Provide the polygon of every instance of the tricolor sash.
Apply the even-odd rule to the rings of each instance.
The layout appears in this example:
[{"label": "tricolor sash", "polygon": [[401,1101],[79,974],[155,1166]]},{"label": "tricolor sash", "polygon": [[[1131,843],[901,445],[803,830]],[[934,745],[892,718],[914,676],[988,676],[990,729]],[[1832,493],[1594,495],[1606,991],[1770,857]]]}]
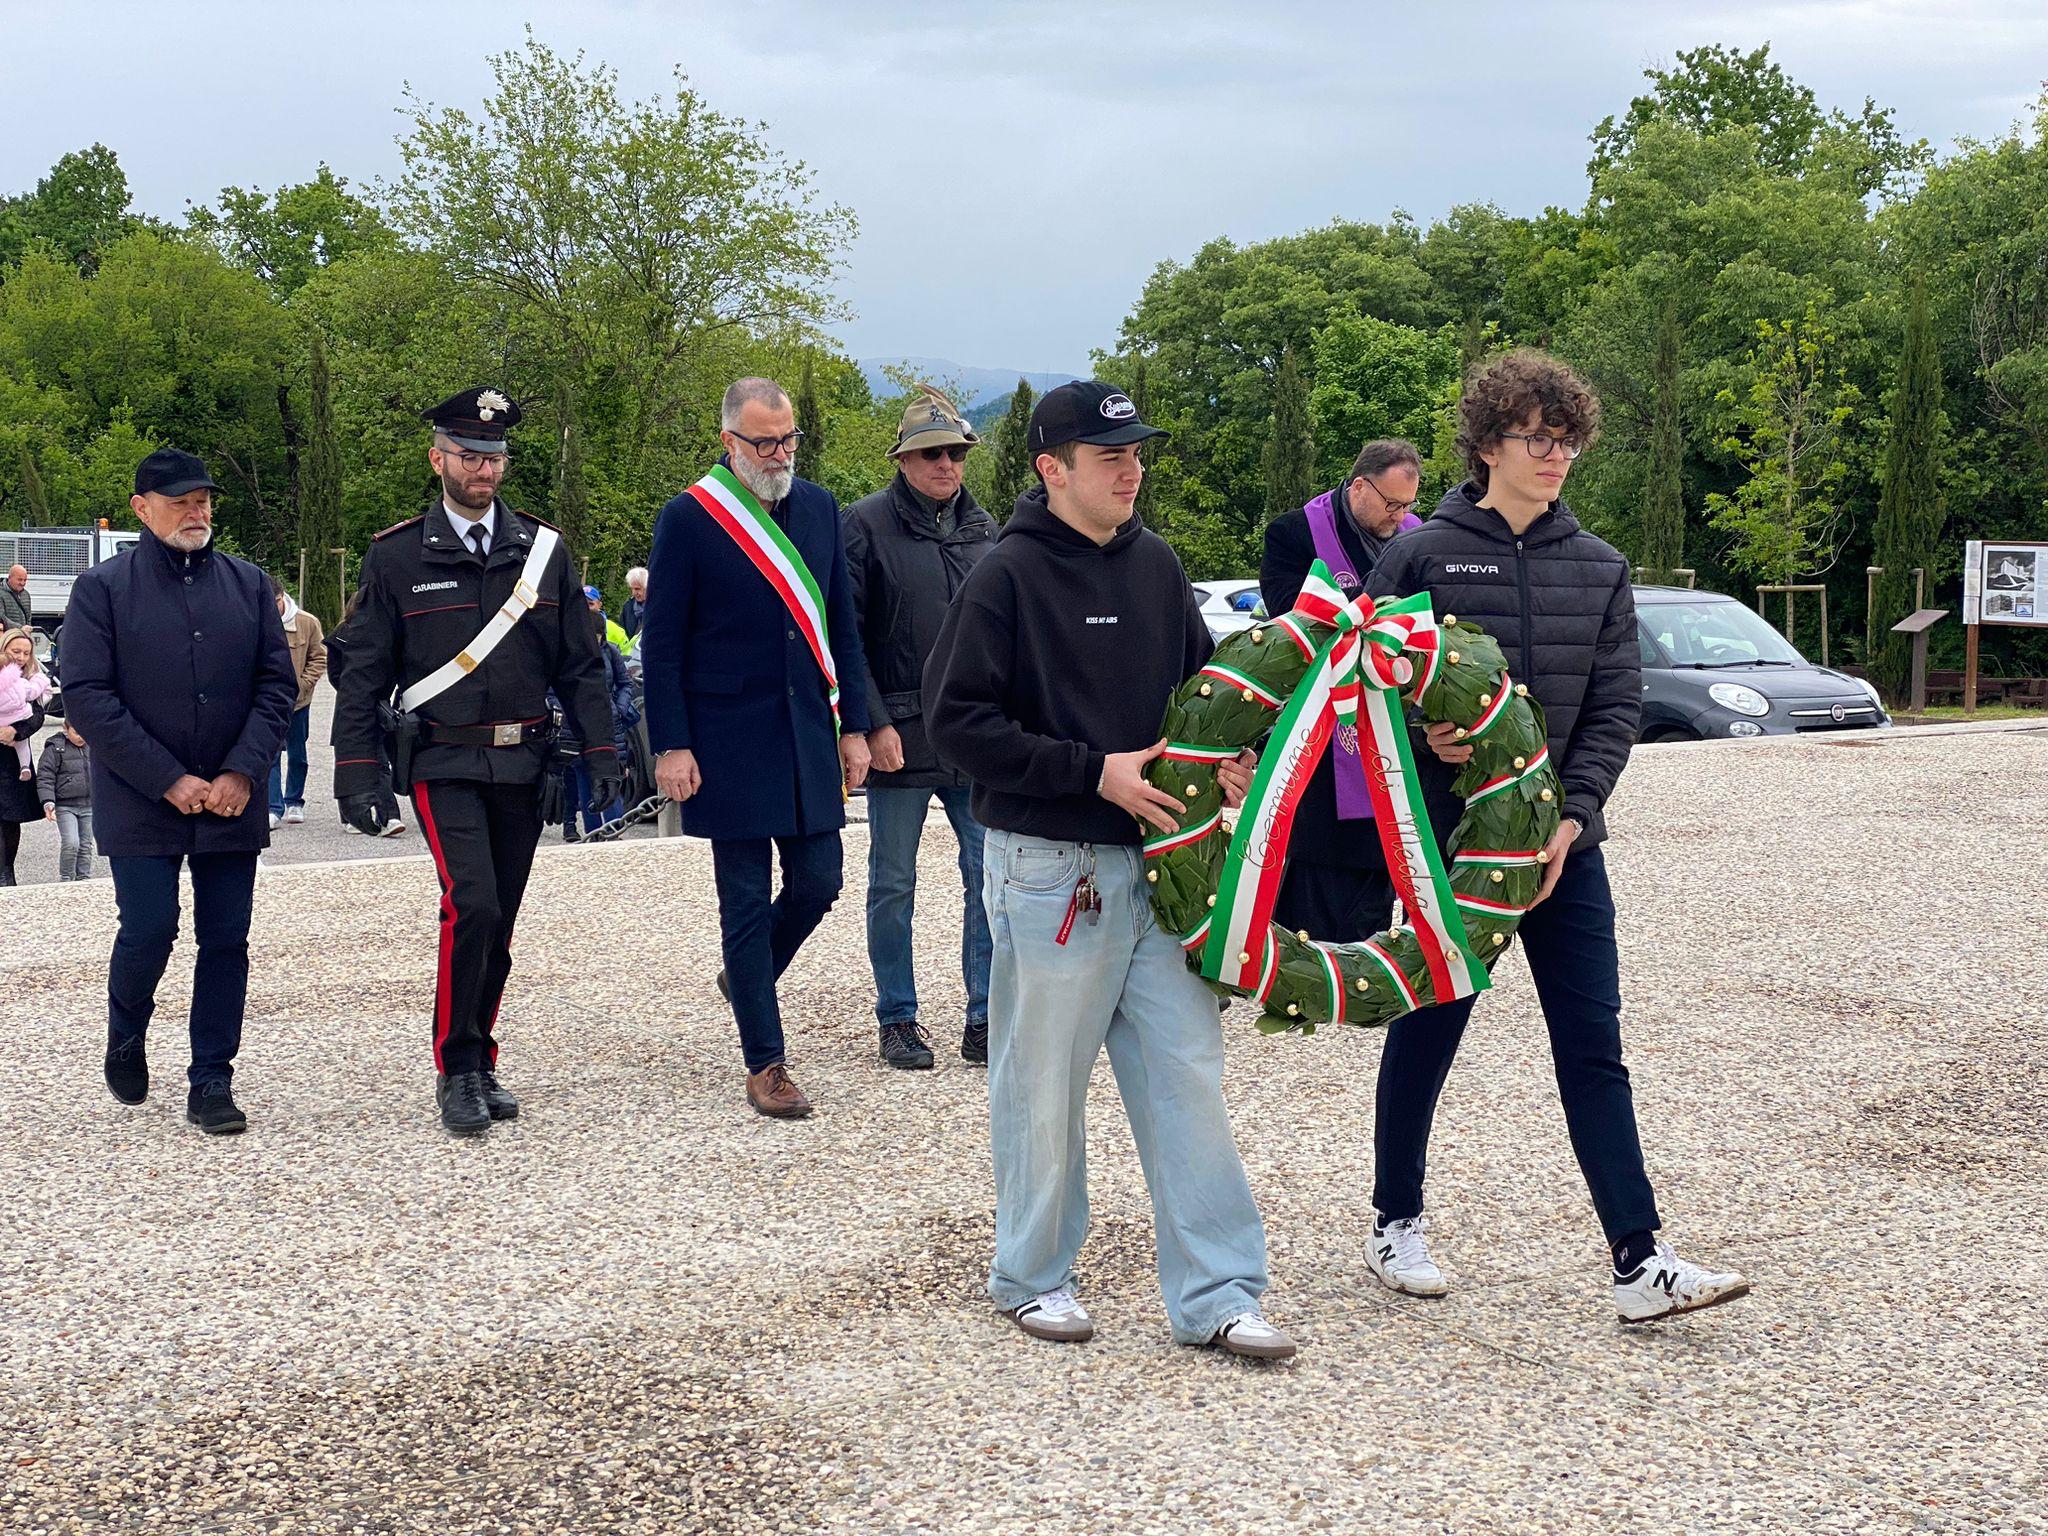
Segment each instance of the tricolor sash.
[{"label": "tricolor sash", "polygon": [[1299,799],[1334,731],[1350,726],[1360,736],[1362,766],[1390,876],[1426,965],[1434,1003],[1470,996],[1491,985],[1484,962],[1472,945],[1429,823],[1399,700],[1404,687],[1418,700],[1437,670],[1439,632],[1428,593],[1377,605],[1364,594],[1348,602],[1319,559],[1311,570],[1294,610],[1274,623],[1301,645],[1315,623],[1329,630],[1301,682],[1282,708],[1261,759],[1219,876],[1216,905],[1200,941],[1200,973],[1257,996],[1272,983],[1268,931]]},{"label": "tricolor sash", "polygon": [[825,680],[836,729],[839,716],[840,690],[829,639],[823,596],[814,577],[792,541],[733,472],[724,465],[716,465],[688,491],[713,521],[731,536],[740,549],[781,598],[812,653]]}]

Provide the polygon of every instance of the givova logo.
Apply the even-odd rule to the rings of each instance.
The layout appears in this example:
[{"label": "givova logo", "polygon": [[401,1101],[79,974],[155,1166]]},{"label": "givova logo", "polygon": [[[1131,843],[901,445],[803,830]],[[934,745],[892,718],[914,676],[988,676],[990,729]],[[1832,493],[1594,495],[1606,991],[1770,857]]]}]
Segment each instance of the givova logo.
[{"label": "givova logo", "polygon": [[1491,563],[1481,564],[1477,563],[1457,564],[1446,564],[1443,568],[1446,575],[1461,574],[1501,574],[1500,565]]}]

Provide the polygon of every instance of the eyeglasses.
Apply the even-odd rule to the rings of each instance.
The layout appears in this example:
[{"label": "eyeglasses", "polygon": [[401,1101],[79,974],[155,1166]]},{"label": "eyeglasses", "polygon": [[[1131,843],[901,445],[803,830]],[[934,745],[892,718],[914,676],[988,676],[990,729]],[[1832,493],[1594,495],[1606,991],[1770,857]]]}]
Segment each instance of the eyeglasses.
[{"label": "eyeglasses", "polygon": [[468,451],[449,452],[444,450],[445,455],[454,459],[465,472],[474,474],[488,469],[502,474],[508,465],[508,455],[501,453],[494,454]]},{"label": "eyeglasses", "polygon": [[968,456],[970,445],[948,445],[950,446],[930,447],[918,450],[919,456],[927,463],[936,463],[942,458],[949,459],[956,464],[963,463]]},{"label": "eyeglasses", "polygon": [[794,455],[805,434],[799,429],[780,437],[758,438],[750,437],[728,429],[732,437],[749,445],[758,457],[767,458],[779,454]]},{"label": "eyeglasses", "polygon": [[1562,450],[1567,461],[1575,460],[1584,450],[1584,442],[1574,437],[1557,438],[1543,433],[1500,433],[1502,440],[1511,439],[1524,441],[1529,455],[1533,458],[1541,460],[1551,457],[1554,450]]},{"label": "eyeglasses", "polygon": [[1419,498],[1412,498],[1401,501],[1397,501],[1387,496],[1378,484],[1365,477],[1361,477],[1375,492],[1389,511],[1396,514],[1405,515],[1415,507]]}]

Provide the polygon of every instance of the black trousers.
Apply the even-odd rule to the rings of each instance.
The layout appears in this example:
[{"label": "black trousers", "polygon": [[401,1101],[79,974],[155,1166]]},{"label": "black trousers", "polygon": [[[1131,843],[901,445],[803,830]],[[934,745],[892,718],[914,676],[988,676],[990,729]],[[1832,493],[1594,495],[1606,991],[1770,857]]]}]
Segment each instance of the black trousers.
[{"label": "black trousers", "polygon": [[[1518,933],[1545,1018],[1557,1081],[1571,1142],[1609,1244],[1661,1226],[1643,1159],[1628,1071],[1622,1059],[1615,910],[1600,846],[1572,851],[1551,897],[1524,917]],[[1375,1208],[1389,1221],[1421,1214],[1427,1145],[1439,1096],[1477,998],[1422,1009],[1395,1020],[1388,1030],[1379,1070],[1375,1130]]]},{"label": "black trousers", "polygon": [[[802,944],[832,907],[843,886],[842,834],[837,831],[768,839],[713,839],[711,843],[719,904],[723,957],[747,1070],[752,1074],[786,1058],[776,985]],[[771,899],[773,854],[780,855],[782,887]]]},{"label": "black trousers", "polygon": [[118,926],[108,973],[109,1027],[112,1040],[124,1041],[144,1034],[154,1014],[156,989],[166,969],[180,927],[180,865],[190,864],[194,901],[194,930],[197,946],[189,1019],[191,1058],[188,1074],[191,1085],[230,1080],[242,1035],[249,969],[248,941],[258,854],[250,852],[158,856],[118,855],[109,857],[118,914]]},{"label": "black trousers", "polygon": [[442,890],[439,962],[432,1049],[437,1071],[449,1075],[494,1068],[498,1056],[494,1028],[511,965],[510,943],[541,832],[538,785],[442,780],[415,784],[412,798],[436,866]]}]

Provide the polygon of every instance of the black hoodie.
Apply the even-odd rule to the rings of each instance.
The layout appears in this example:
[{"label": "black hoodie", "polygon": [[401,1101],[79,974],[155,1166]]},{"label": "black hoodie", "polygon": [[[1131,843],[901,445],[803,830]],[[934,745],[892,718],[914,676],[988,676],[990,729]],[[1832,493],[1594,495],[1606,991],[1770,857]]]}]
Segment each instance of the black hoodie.
[{"label": "black hoodie", "polygon": [[929,735],[940,757],[973,781],[972,811],[984,826],[1056,840],[1137,845],[1144,834],[1135,818],[1097,794],[1106,754],[1149,748],[1156,741],[1170,692],[1208,660],[1213,645],[1184,572],[1171,548],[1134,516],[1103,546],[1053,516],[1042,485],[1021,496],[994,549],[973,569],[948,614],[924,671],[923,690]]}]

